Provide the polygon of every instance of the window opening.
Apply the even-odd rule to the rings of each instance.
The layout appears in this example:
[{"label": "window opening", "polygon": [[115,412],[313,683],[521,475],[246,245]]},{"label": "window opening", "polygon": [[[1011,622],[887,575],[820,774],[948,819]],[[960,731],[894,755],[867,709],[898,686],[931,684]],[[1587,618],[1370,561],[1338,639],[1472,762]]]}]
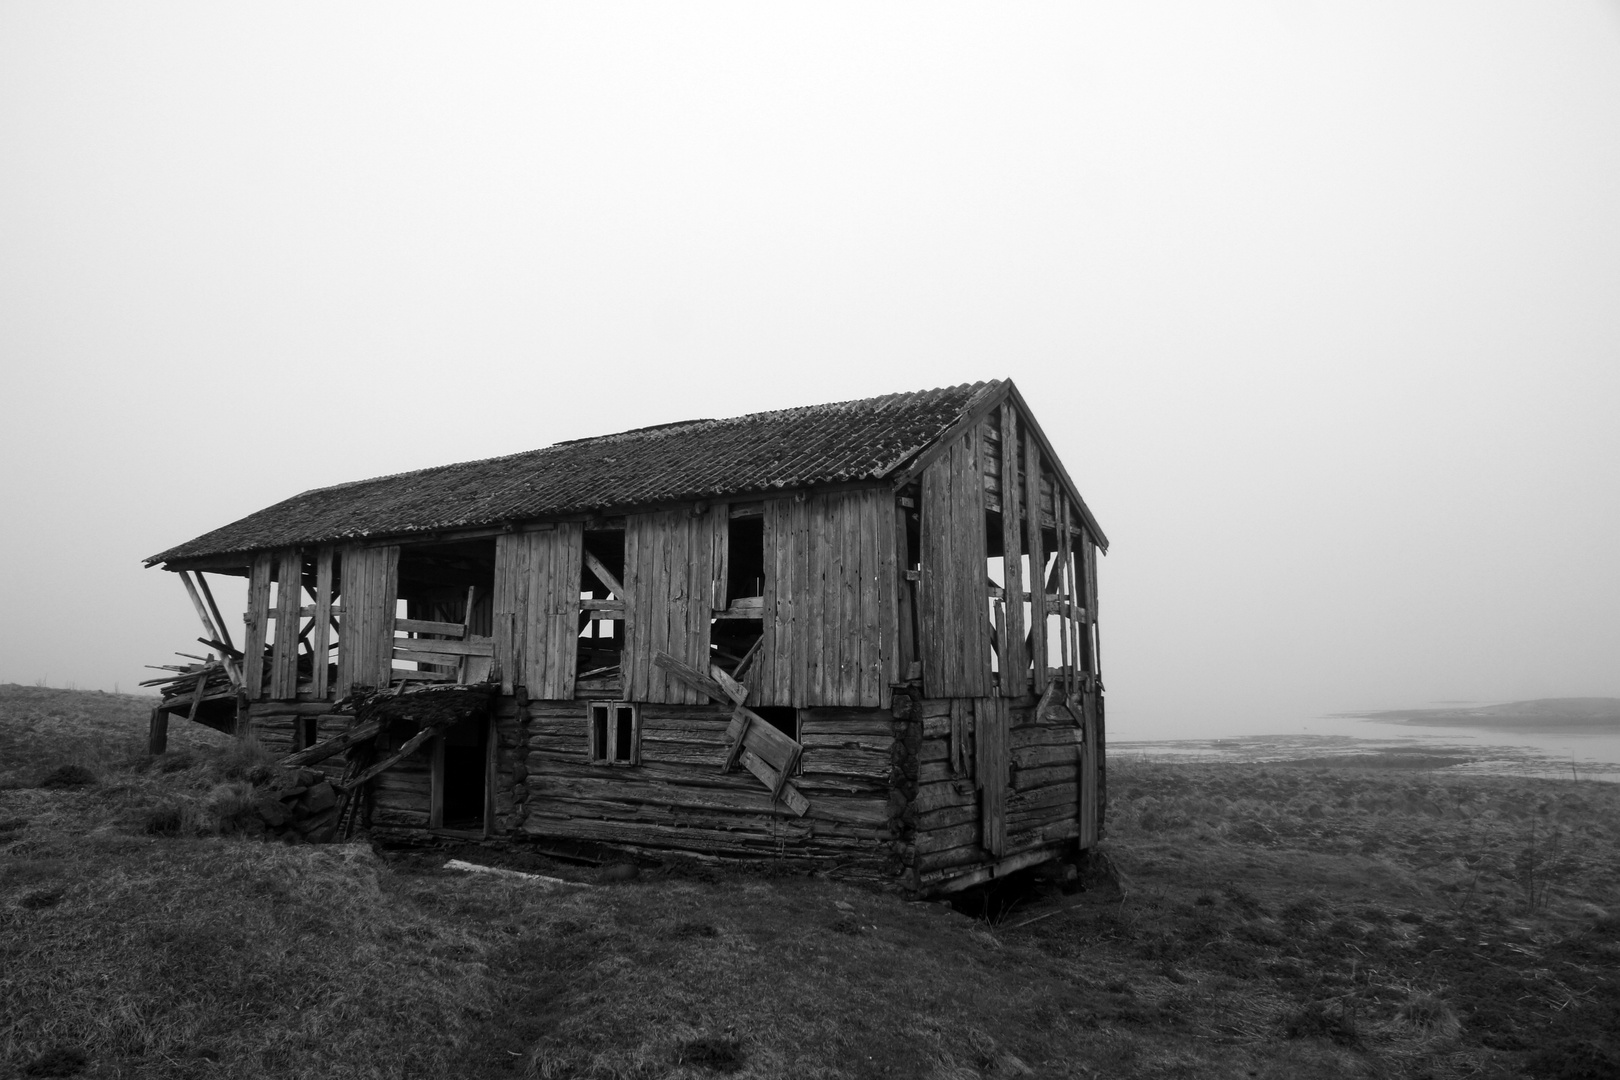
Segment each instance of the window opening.
[{"label": "window opening", "polygon": [[586,530],[584,537],[580,587],[581,609],[575,680],[615,678],[619,677],[625,628],[623,604],[592,564],[622,586],[624,578],[625,534],[623,529]]},{"label": "window opening", "polygon": [[639,765],[639,743],[640,737],[639,708],[633,703],[607,702],[589,704],[588,712],[589,759],[593,762],[614,765]]},{"label": "window opening", "polygon": [[318,742],[318,717],[300,717],[297,721],[299,729],[299,736],[296,742],[295,749],[300,750],[312,747]]},{"label": "window opening", "polygon": [[[493,599],[496,543],[493,538],[404,546],[400,555],[393,681],[418,682],[480,683],[488,680],[493,661]],[[432,645],[436,640],[446,643],[436,656]],[[412,654],[426,654],[424,659],[412,659]]]},{"label": "window opening", "polygon": [[726,594],[711,624],[711,649],[714,661],[730,674],[745,673],[759,647],[763,634],[763,605],[765,566],[763,506],[757,503],[733,508],[727,528]]}]

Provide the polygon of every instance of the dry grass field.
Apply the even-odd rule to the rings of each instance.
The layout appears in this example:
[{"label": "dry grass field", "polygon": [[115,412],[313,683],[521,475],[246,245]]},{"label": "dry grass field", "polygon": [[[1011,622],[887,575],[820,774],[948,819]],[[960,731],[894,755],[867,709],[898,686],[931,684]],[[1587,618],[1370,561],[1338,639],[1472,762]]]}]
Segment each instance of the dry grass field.
[{"label": "dry grass field", "polygon": [[[145,698],[0,686],[0,1075],[114,1077],[1265,1077],[1615,1077],[1620,1069],[1620,784],[1452,776],[1379,759],[1291,766],[1112,763],[1109,856],[1119,870],[1117,889],[1101,876],[1076,895],[1036,881],[964,912],[856,889],[778,864],[726,870],[674,860],[631,878],[491,849],[376,852],[366,845],[284,846],[234,835],[244,774],[257,755],[204,729],[171,728],[170,754],[144,757]],[[446,871],[449,855],[534,869],[572,884]]]}]

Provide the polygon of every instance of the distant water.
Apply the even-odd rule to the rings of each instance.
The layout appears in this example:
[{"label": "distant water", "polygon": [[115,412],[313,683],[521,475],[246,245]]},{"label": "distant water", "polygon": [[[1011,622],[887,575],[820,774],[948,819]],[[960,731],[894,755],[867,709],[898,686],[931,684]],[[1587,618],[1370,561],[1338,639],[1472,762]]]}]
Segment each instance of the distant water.
[{"label": "distant water", "polygon": [[1248,762],[1281,761],[1366,754],[1425,755],[1458,760],[1445,771],[1569,778],[1620,782],[1620,732],[1573,733],[1517,730],[1494,727],[1432,726],[1345,717],[1317,717],[1271,733],[1212,739],[1149,740],[1109,739],[1110,754],[1139,754],[1161,759]]}]

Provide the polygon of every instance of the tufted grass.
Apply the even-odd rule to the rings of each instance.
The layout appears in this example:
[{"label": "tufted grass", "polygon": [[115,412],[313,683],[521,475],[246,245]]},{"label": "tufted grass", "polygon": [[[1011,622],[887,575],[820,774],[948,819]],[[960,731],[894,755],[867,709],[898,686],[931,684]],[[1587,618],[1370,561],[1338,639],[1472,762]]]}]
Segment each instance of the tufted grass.
[{"label": "tufted grass", "polygon": [[[1065,897],[1052,886],[1033,889],[993,922],[768,866],[729,871],[673,860],[628,879],[486,848],[379,853],[366,844],[285,847],[221,834],[241,772],[263,756],[200,729],[171,728],[171,754],[144,758],[145,703],[0,694],[0,743],[21,749],[20,783],[0,791],[0,1076],[46,1068],[99,1077],[1250,1077],[1603,1075],[1616,1048],[1601,1034],[1617,1013],[1620,786],[1452,777],[1436,771],[1114,763],[1110,852],[1124,885]],[[520,865],[579,885],[445,871],[449,855]],[[96,783],[58,789],[32,785],[65,763],[92,769]],[[174,831],[147,831],[154,813],[184,809]]]}]

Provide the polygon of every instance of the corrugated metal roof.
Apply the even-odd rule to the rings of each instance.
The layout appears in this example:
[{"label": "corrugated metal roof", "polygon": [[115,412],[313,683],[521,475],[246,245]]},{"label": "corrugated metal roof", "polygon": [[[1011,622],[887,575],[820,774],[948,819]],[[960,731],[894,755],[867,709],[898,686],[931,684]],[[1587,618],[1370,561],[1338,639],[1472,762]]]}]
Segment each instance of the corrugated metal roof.
[{"label": "corrugated metal roof", "polygon": [[529,452],[402,473],[308,491],[149,558],[147,564],[316,543],[487,526],[547,516],[883,478],[896,471],[1002,383],[994,381],[718,419],[694,420],[562,443]]}]

